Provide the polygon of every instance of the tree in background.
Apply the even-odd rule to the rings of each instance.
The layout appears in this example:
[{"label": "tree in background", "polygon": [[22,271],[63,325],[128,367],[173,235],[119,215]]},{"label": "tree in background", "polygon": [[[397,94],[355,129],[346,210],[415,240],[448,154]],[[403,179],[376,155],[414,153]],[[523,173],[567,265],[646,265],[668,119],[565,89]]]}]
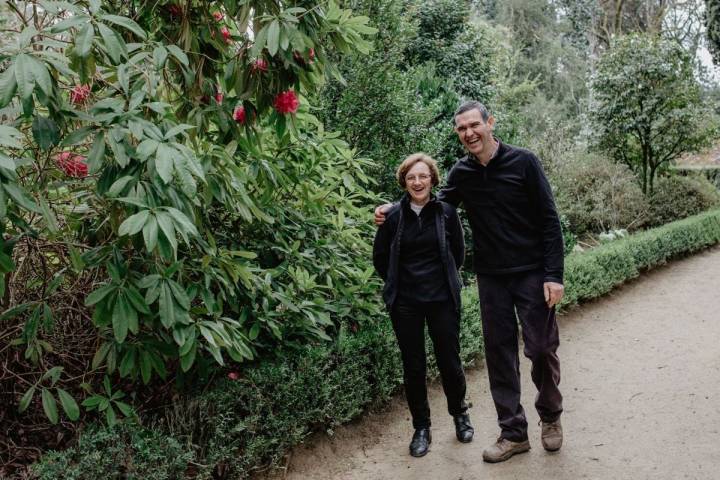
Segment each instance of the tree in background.
[{"label": "tree in background", "polygon": [[409,153],[422,150],[435,157],[447,168],[462,152],[452,130],[452,114],[462,98],[478,98],[492,107],[496,103],[498,83],[503,79],[502,71],[513,61],[502,38],[493,27],[476,22],[469,2],[438,0],[426,2],[401,2],[386,0],[351,1],[354,10],[370,17],[380,31],[376,39],[374,52],[369,56],[346,57],[341,63],[340,70],[345,81],[329,82],[322,95],[323,108],[321,116],[326,123],[340,130],[359,154],[370,158],[374,166],[371,172],[378,181],[377,191],[389,198],[396,197],[397,191],[393,177],[395,167]]},{"label": "tree in background", "polygon": [[714,131],[709,113],[701,103],[699,85],[693,76],[692,59],[686,50],[675,42],[648,35],[635,34],[623,37],[600,59],[592,82],[593,102],[591,109],[592,119],[596,129],[596,146],[613,156],[615,160],[629,166],[638,177],[644,194],[652,194],[655,176],[683,153],[697,150],[707,145]]}]

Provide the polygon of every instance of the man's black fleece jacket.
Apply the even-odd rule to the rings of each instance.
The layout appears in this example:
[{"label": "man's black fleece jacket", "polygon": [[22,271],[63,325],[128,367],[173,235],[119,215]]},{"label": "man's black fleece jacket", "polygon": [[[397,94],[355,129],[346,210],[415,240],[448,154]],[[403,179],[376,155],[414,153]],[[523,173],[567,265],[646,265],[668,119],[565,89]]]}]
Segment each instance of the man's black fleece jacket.
[{"label": "man's black fleece jacket", "polygon": [[544,269],[544,281],[563,283],[563,239],[559,220],[550,186],[537,157],[530,151],[499,142],[498,150],[487,166],[483,166],[472,155],[459,159],[449,173],[445,187],[439,192],[438,199],[457,206],[462,203],[467,213],[473,236],[474,250],[474,269],[477,274],[505,274],[540,269]]}]

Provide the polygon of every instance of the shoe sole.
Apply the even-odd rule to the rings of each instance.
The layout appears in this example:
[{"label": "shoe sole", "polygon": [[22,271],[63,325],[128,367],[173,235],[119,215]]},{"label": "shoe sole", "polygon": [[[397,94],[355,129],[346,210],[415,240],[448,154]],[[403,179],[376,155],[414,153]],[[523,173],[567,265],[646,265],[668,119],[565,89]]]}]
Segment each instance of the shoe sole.
[{"label": "shoe sole", "polygon": [[514,455],[528,452],[530,449],[529,441],[526,445],[522,446],[508,452],[504,455],[500,457],[495,458],[487,457],[483,453],[483,460],[488,463],[499,463],[505,461],[509,459]]},{"label": "shoe sole", "polygon": [[548,452],[558,452],[561,448],[561,446],[560,446],[556,448],[550,448],[543,444],[543,448]]}]

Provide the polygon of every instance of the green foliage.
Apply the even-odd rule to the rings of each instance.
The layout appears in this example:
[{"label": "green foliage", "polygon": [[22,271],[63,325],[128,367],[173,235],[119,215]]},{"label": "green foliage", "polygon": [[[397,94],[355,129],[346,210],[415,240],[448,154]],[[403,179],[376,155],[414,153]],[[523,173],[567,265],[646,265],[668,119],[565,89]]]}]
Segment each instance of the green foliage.
[{"label": "green foliage", "polygon": [[653,194],[649,197],[649,223],[653,226],[658,226],[679,219],[694,215],[720,205],[720,191],[709,181],[703,176],[694,175],[690,176],[672,175],[658,178]]},{"label": "green foliage", "polygon": [[[353,2],[359,11],[369,16],[380,31],[375,44],[375,51],[369,56],[348,56],[339,65],[345,82],[329,82],[321,96],[323,104],[322,119],[340,130],[349,141],[361,154],[372,159],[374,176],[378,181],[377,191],[387,199],[394,198],[398,191],[393,178],[395,167],[410,153],[424,151],[437,159],[445,168],[449,168],[463,151],[452,129],[452,115],[462,98],[475,98],[492,105],[496,97],[498,79],[503,76],[500,72],[512,63],[500,33],[487,24],[473,22],[469,3],[443,0],[407,3],[385,0]],[[506,131],[501,123],[500,134]]]},{"label": "green foliage", "polygon": [[592,83],[593,96],[592,117],[597,132],[596,145],[611,155],[615,160],[628,165],[639,178],[644,193],[652,193],[654,177],[682,153],[695,150],[707,145],[715,130],[708,109],[701,104],[699,86],[693,75],[692,59],[680,44],[648,35],[630,35],[619,39],[599,61]]},{"label": "green foliage", "polygon": [[40,480],[92,480],[99,479],[140,478],[152,480],[170,480],[184,478],[188,463],[192,458],[192,451],[180,445],[178,441],[160,433],[131,423],[125,423],[114,427],[98,426],[92,427],[81,434],[75,446],[62,452],[50,452],[44,456],[42,461],[32,466],[32,473]]},{"label": "green foliage", "polygon": [[603,156],[574,151],[563,154],[562,158],[556,158],[551,170],[550,178],[555,189],[558,208],[568,219],[573,232],[579,235],[586,233],[596,233],[619,228],[638,229],[647,222],[648,202],[641,190],[632,172],[624,165],[618,164]]},{"label": "green foliage", "polygon": [[565,308],[603,295],[628,280],[638,276],[641,271],[661,265],[673,258],[695,252],[720,242],[720,210],[713,210],[702,214],[673,222],[657,228],[637,233],[600,246],[585,252],[572,253],[565,259],[565,295],[560,306]]},{"label": "green foliage", "polygon": [[[43,366],[78,355],[88,371],[96,370],[145,384],[174,372],[189,373],[194,366],[248,361],[281,345],[292,346],[331,339],[346,322],[363,323],[373,320],[381,309],[369,254],[370,225],[361,204],[367,203],[365,162],[312,115],[307,100],[333,68],[329,56],[351,51],[367,52],[375,29],[334,2],[308,2],[303,8],[269,0],[220,2],[205,0],[184,5],[131,2],[119,7],[107,1],[42,2],[42,11],[18,17],[22,32],[13,46],[3,47],[0,98],[4,122],[0,127],[0,291],[3,310],[14,312],[11,330],[23,333],[14,346],[24,345],[28,361]],[[47,340],[57,315],[85,308],[56,301],[64,293],[92,311],[92,333],[84,345],[93,351],[54,352]],[[82,405],[103,412],[111,425],[117,417],[116,408],[127,416],[131,408],[120,401],[123,391],[111,391],[106,380],[105,395],[91,396]],[[16,244],[32,250],[44,268],[25,279],[15,274]],[[43,406],[51,421],[59,419],[54,395],[42,389]],[[88,287],[75,293],[65,275]],[[15,278],[11,292],[6,278]]]}]

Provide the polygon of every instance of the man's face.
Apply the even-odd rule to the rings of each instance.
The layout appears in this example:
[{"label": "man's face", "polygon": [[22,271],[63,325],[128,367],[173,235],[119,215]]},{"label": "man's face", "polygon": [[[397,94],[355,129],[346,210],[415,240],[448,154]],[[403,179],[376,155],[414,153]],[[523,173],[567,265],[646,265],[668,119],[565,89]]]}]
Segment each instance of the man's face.
[{"label": "man's face", "polygon": [[489,160],[490,156],[494,150],[495,144],[492,134],[494,125],[494,118],[491,114],[487,121],[483,120],[480,110],[472,109],[455,117],[455,130],[461,142],[466,149],[477,158],[481,160]]}]

